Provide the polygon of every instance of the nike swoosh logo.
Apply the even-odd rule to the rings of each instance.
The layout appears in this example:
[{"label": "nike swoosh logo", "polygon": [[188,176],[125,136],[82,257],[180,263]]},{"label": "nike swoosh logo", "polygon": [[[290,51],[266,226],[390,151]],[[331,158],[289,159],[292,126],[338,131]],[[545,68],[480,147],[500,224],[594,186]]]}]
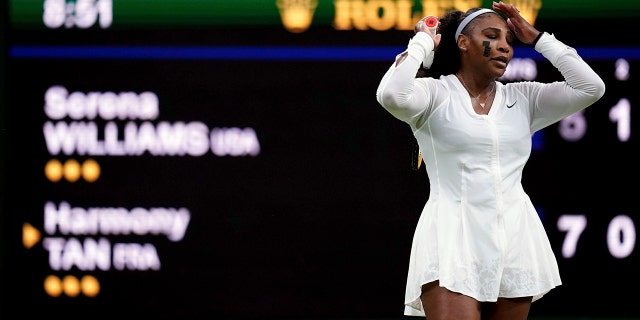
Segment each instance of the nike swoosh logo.
[{"label": "nike swoosh logo", "polygon": [[510,105],[507,104],[507,108],[511,108],[516,104],[517,100],[512,104]]}]

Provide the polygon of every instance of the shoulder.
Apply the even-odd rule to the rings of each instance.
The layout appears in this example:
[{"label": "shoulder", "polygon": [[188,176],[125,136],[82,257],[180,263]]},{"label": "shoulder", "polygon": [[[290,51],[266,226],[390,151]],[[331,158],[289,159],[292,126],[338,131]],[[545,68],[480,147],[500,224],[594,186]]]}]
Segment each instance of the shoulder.
[{"label": "shoulder", "polygon": [[431,92],[437,92],[433,90],[445,92],[458,89],[456,85],[457,79],[454,75],[444,75],[437,78],[429,77],[417,78],[416,82],[428,87]]},{"label": "shoulder", "polygon": [[503,83],[498,81],[498,85],[497,90],[501,91],[508,95],[518,95],[525,96],[530,98],[534,97],[537,93],[544,85],[544,83],[537,82],[533,81],[523,81],[517,82]]}]

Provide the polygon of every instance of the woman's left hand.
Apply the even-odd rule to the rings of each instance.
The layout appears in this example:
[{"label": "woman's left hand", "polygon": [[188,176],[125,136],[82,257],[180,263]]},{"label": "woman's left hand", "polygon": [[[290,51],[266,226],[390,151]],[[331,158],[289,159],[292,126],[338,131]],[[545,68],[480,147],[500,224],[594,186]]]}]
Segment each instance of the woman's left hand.
[{"label": "woman's left hand", "polygon": [[507,23],[509,27],[515,34],[518,39],[523,43],[528,44],[532,44],[540,32],[521,16],[518,9],[512,4],[508,4],[501,2],[503,1],[497,2],[494,1],[492,5],[493,9],[494,10],[501,13],[507,17]]}]

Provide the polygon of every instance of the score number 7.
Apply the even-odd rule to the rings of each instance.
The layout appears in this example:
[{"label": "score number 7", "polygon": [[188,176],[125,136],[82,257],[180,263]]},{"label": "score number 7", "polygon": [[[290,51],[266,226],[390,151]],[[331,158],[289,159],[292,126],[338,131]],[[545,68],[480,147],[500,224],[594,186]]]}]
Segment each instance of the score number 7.
[{"label": "score number 7", "polygon": [[[621,259],[629,256],[635,248],[636,236],[635,226],[632,219],[628,216],[624,215],[618,215],[610,221],[607,231],[607,244],[610,254],[615,258]],[[587,224],[587,218],[583,215],[561,215],[558,220],[557,226],[560,231],[565,231],[566,235],[562,245],[562,256],[565,258],[572,258],[576,253],[578,241],[583,232],[586,228]]]}]

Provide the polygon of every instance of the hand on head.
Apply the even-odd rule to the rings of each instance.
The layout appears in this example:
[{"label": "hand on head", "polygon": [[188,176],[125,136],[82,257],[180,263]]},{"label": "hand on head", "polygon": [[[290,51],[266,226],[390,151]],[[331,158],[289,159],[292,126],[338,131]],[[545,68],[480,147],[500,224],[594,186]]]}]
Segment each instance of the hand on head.
[{"label": "hand on head", "polygon": [[501,2],[503,1],[497,2],[494,1],[492,5],[492,9],[504,15],[507,19],[507,23],[509,27],[515,35],[522,43],[529,44],[533,43],[536,38],[540,32],[521,16],[518,9],[512,4],[508,4]]}]

